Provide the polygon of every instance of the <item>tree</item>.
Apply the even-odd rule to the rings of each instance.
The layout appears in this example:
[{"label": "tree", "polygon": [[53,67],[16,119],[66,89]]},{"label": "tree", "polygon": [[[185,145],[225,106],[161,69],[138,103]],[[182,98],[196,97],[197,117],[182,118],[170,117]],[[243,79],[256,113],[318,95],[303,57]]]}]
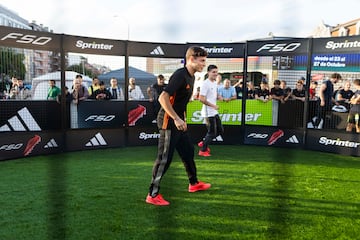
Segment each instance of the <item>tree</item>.
[{"label": "tree", "polygon": [[73,71],[83,74],[81,75],[86,75],[92,78],[94,76],[95,76],[92,71],[88,69],[85,67],[83,67],[83,64],[76,64],[72,65],[66,68],[67,71]]},{"label": "tree", "polygon": [[24,79],[26,71],[25,65],[24,62],[25,58],[24,54],[20,53],[16,53],[13,49],[9,48],[0,48],[0,88],[1,94],[6,88],[6,84],[9,84],[12,76],[15,76],[21,79]]},{"label": "tree", "polygon": [[0,48],[0,72],[1,76],[6,76],[10,79],[13,75],[21,79],[24,79],[26,71],[26,68],[24,63],[25,57],[26,56],[22,53],[16,53],[13,49],[9,48]]}]

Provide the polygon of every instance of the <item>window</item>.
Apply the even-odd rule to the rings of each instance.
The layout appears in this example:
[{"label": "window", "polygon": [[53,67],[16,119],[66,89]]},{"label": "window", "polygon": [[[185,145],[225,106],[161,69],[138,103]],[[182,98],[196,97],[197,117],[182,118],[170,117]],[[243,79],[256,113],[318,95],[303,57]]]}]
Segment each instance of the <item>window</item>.
[{"label": "window", "polygon": [[358,21],[355,27],[355,35],[360,35],[360,21]]},{"label": "window", "polygon": [[347,36],[348,34],[348,29],[346,29],[346,28],[342,26],[341,28],[340,26],[339,32],[339,36]]}]

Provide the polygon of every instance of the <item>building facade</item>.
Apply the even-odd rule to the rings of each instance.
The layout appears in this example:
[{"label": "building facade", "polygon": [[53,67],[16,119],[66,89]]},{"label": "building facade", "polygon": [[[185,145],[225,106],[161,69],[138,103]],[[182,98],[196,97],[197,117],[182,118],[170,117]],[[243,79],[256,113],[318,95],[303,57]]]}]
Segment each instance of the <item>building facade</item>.
[{"label": "building facade", "polygon": [[[14,49],[15,52],[19,53],[24,54],[25,58],[24,63],[26,69],[26,73],[24,79],[27,83],[31,82],[32,78],[60,69],[60,62],[59,55],[60,54],[46,51],[35,50],[21,49]],[[0,4],[0,25],[17,28],[33,30],[38,31],[42,31],[51,32],[48,27],[44,27],[42,24],[38,25],[34,20],[30,23],[25,19],[21,17],[13,11],[5,7]]]},{"label": "building facade", "polygon": [[334,37],[349,36],[360,35],[360,18],[358,18],[335,26],[331,26],[327,24],[326,24],[322,21],[316,28],[311,35],[311,37]]}]

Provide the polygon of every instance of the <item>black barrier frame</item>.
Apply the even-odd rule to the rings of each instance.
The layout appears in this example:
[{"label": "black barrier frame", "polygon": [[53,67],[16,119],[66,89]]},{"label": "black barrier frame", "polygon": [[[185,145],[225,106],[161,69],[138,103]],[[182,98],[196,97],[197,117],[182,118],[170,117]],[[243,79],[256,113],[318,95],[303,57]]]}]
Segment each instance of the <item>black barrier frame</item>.
[{"label": "black barrier frame", "polygon": [[[185,55],[186,51],[186,47],[184,44],[168,43],[155,42],[151,43],[149,42],[127,41],[127,54],[126,56],[127,62],[124,67],[129,68],[129,58],[132,57],[159,58],[170,58],[183,59]],[[141,124],[141,118],[139,121],[140,125],[135,125],[129,126],[128,121],[125,129],[126,135],[126,146],[151,145],[157,144],[158,136],[159,138],[157,124],[149,123],[149,121]],[[147,112],[153,112],[153,105],[146,100],[139,101],[128,101],[129,98],[127,96],[126,107],[126,112],[128,115],[131,111],[136,109],[134,105],[145,107]],[[125,84],[126,86],[125,91],[128,96],[129,77],[132,77],[128,75],[125,79]],[[161,51],[155,53],[153,49],[161,49]],[[150,85],[153,83],[149,83],[149,87]],[[153,117],[155,120],[156,116]]]},{"label": "black barrier frame", "polygon": [[[303,116],[304,120],[302,121],[301,126],[293,127],[295,126],[281,126],[279,118],[278,119],[278,123],[272,127],[258,126],[257,130],[247,131],[244,137],[244,142],[250,144],[270,145],[300,148],[303,148],[306,131],[305,124],[307,113],[307,108],[303,107]],[[251,56],[261,57],[288,56],[300,56],[307,55],[306,76],[310,75],[309,68],[310,64],[309,59],[309,50],[311,47],[311,42],[309,39],[301,38],[287,38],[289,39],[271,40],[263,41],[265,40],[247,41],[246,56],[247,62]],[[277,101],[278,106],[277,116],[280,117],[281,109],[283,105]],[[308,102],[307,92],[309,88],[305,87],[306,100],[305,101],[304,106],[307,106]],[[298,127],[302,133],[301,140],[298,139]],[[308,86],[309,79],[307,77],[306,86]],[[296,104],[296,102],[288,102],[287,104]],[[255,129],[252,127],[244,127],[248,129]],[[285,137],[287,140],[283,141]]]},{"label": "black barrier frame", "polygon": [[[227,58],[243,59],[244,63],[242,67],[243,77],[243,81],[247,82],[246,81],[247,74],[245,66],[246,61],[245,54],[245,49],[246,45],[244,42],[224,43],[211,43],[187,42],[187,48],[193,46],[199,46],[207,50],[208,54],[207,58],[214,59],[229,59]],[[247,102],[243,100],[241,106],[242,115],[241,116],[241,122],[240,126],[223,125],[224,129],[223,137],[219,135],[220,140],[216,138],[211,144],[243,144],[244,134],[244,126],[246,113],[243,105]],[[196,143],[202,140],[205,134],[206,129],[203,124],[201,125],[194,125],[188,124],[189,129],[190,129],[193,141]],[[245,87],[243,87],[243,97],[244,95]],[[219,68],[220,72],[223,70]]]},{"label": "black barrier frame", "polygon": [[[189,45],[200,45],[209,49],[216,47],[235,46],[242,46],[242,51],[235,51],[233,58],[244,58],[243,73],[243,81],[247,81],[249,56],[253,56],[256,51],[259,56],[274,56],[285,49],[287,53],[296,50],[307,54],[306,79],[306,103],[309,102],[308,90],[312,74],[318,70],[313,67],[314,63],[313,58],[317,53],[332,54],[360,54],[359,36],[315,39],[309,38],[291,38],[283,40],[268,40],[248,41],[244,43],[187,43],[183,44],[175,43],[155,43],[102,39],[34,31],[0,26],[0,45],[4,47],[60,52],[60,66],[62,94],[64,94],[65,82],[66,52],[72,52],[103,55],[124,56],[125,60],[125,113],[129,112],[128,92],[129,66],[129,57],[175,58],[183,58]],[[114,139],[110,129],[68,129],[66,125],[66,112],[67,108],[65,98],[61,98],[61,115],[59,148],[53,151],[49,149],[45,150],[45,142],[36,146],[32,155],[50,154],[67,151],[85,150],[89,149],[80,146],[76,148],[68,146],[67,139],[74,136],[85,135],[92,140],[94,135],[98,137],[98,148],[130,146],[140,144],[135,142],[129,141],[130,135],[134,133],[135,128],[130,128],[126,120],[124,128],[117,129],[116,133],[124,134],[124,138],[119,138],[117,143]],[[300,129],[303,133],[303,138],[300,145],[306,149],[331,152],[349,155],[360,156],[359,147],[360,143],[359,134],[314,129],[308,129],[306,125],[309,106],[305,103],[303,125]],[[26,143],[35,133],[50,143],[53,135],[59,137],[59,129],[44,130],[29,132],[3,132],[0,141],[0,150],[7,154],[0,154],[0,160],[12,159],[22,157]],[[245,132],[250,132],[254,129],[265,129],[261,126],[250,126],[245,123],[246,99],[242,104],[241,126],[233,126],[244,134],[242,144],[249,144],[245,141]],[[75,44],[79,41],[93,43],[97,42],[104,43],[99,48],[95,47],[87,50],[77,48]],[[209,58],[225,58],[227,50],[209,50]],[[162,55],[154,55],[150,52],[159,45],[168,54]],[[156,134],[155,131],[148,136],[142,135],[146,138],[155,137],[148,143],[155,144]],[[294,44],[290,47],[286,44],[301,41],[308,42],[300,45]],[[107,52],[108,45],[114,45],[111,52]],[[0,127],[6,124],[7,119],[0,123]],[[110,144],[101,145],[102,140]],[[104,134],[100,139],[99,132]],[[140,126],[139,130],[141,131],[144,126]],[[243,87],[243,96],[246,91]],[[1,101],[0,105],[7,104]],[[323,70],[319,70],[325,72],[334,72]],[[216,52],[221,55],[215,56]],[[85,140],[86,144],[91,141]],[[287,144],[282,147],[289,147]],[[358,76],[360,74],[352,74]]]}]

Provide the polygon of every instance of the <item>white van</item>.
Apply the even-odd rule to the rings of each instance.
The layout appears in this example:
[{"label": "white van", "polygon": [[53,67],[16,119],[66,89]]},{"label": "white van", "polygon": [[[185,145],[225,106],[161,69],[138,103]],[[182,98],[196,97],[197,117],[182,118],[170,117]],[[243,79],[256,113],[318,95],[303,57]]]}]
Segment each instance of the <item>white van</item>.
[{"label": "white van", "polygon": [[[49,80],[55,80],[56,86],[61,87],[61,74],[60,70],[55,72],[50,73],[34,78],[32,81],[32,99],[35,100],[46,100],[47,98],[48,91],[49,87]],[[71,88],[73,84],[73,81],[78,74],[82,75],[82,74],[72,71],[66,71],[65,74],[65,80],[66,78],[65,84],[68,88],[71,93]],[[92,80],[90,77],[86,76],[83,75],[83,85],[87,88],[92,84]]]}]

